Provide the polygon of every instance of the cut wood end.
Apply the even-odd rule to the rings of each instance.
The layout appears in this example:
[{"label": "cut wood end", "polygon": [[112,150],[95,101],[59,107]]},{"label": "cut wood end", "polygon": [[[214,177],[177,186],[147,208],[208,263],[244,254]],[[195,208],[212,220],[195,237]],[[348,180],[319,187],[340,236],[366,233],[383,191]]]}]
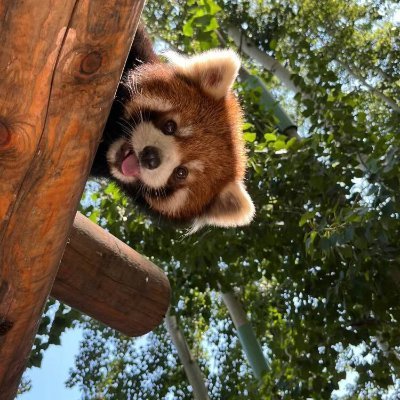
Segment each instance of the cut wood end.
[{"label": "cut wood end", "polygon": [[55,298],[115,329],[128,336],[139,336],[149,332],[161,323],[164,318],[170,303],[170,284],[164,272],[157,266],[124,243],[78,212],[70,236],[51,294]]}]

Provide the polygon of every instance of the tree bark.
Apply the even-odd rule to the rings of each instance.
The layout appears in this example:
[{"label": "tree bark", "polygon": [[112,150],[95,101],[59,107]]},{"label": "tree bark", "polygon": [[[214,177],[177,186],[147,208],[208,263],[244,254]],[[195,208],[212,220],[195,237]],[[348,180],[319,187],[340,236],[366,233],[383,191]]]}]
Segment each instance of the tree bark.
[{"label": "tree bark", "polygon": [[209,400],[208,392],[205,384],[203,375],[196,361],[191,354],[191,352],[183,334],[178,325],[176,317],[168,313],[166,317],[166,324],[167,330],[176,349],[180,360],[183,366],[189,382],[192,387],[195,400]]},{"label": "tree bark", "polygon": [[[248,39],[239,28],[231,27],[228,30],[229,36],[233,39],[236,45],[248,56],[259,63],[278,78],[287,88],[295,93],[301,93],[304,98],[311,98],[308,94],[303,92],[300,87],[293,82],[291,78],[292,73],[277,60],[266,53],[259,50],[254,42]],[[371,85],[353,68],[339,60],[335,60],[355,79],[359,81],[372,93],[383,101],[390,108],[399,113],[400,111],[400,105],[377,89]]]},{"label": "tree bark", "polygon": [[308,94],[303,92],[301,88],[292,81],[291,77],[292,73],[277,60],[264,52],[258,49],[257,46],[248,39],[239,28],[233,27],[229,27],[228,34],[239,48],[248,56],[259,63],[278,78],[289,90],[295,93],[301,93],[304,98],[310,98]]},{"label": "tree bark", "polygon": [[230,292],[222,293],[222,298],[228,310],[235,327],[237,331],[239,340],[249,363],[253,371],[255,377],[260,380],[265,372],[267,372],[269,367],[267,361],[264,356],[262,349],[256,337],[253,329],[241,304],[234,294]]},{"label": "tree bark", "polygon": [[342,61],[336,60],[338,64],[342,66],[348,74],[361,83],[372,93],[377,97],[381,99],[388,107],[392,108],[395,112],[400,113],[400,107],[395,101],[384,94],[373,86],[368,83],[365,78],[361,75],[360,71],[358,71],[353,67],[351,67]]},{"label": "tree bark", "polygon": [[297,131],[297,127],[289,116],[286,112],[280,105],[278,101],[272,96],[262,80],[257,76],[253,76],[243,65],[240,69],[239,75],[242,80],[247,82],[250,88],[255,87],[261,89],[261,97],[260,101],[265,111],[272,110],[274,114],[278,121],[278,127],[281,132],[291,138],[293,137],[300,138]]},{"label": "tree bark", "polygon": [[51,296],[119,331],[128,336],[137,336],[145,334],[161,323],[168,309],[170,296],[170,288],[168,279],[158,267],[109,233],[77,212],[71,233],[51,292]]},{"label": "tree bark", "polygon": [[[286,112],[280,105],[278,101],[273,97],[262,80],[258,76],[252,75],[242,64],[239,71],[240,80],[247,81],[250,88],[256,87],[261,89],[261,102],[263,107],[267,110],[272,108],[274,115],[278,120],[278,127],[281,132],[291,138],[293,137],[300,138],[298,134],[297,126],[295,124]],[[226,47],[226,42],[221,33],[217,31],[217,35],[222,45]]]},{"label": "tree bark", "polygon": [[0,399],[7,400],[14,398],[40,319],[43,307],[51,289],[81,195],[113,98],[136,27],[143,4],[143,0],[66,0],[62,2],[47,0],[3,0],[0,4],[0,35],[2,42],[0,55],[0,234]]}]

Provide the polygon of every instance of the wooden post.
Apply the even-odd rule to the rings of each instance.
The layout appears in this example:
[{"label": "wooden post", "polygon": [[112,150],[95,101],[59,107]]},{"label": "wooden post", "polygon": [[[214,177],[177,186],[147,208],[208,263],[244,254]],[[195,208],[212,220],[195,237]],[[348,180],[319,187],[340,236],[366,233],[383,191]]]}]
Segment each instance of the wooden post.
[{"label": "wooden post", "polygon": [[125,244],[89,220],[78,212],[52,289],[51,296],[73,307],[128,336],[138,336],[148,332],[161,323],[168,309],[170,296],[170,288],[168,279],[158,267]]},{"label": "wooden post", "polygon": [[37,328],[45,302],[50,292],[91,164],[134,34],[144,0],[68,0],[57,2],[49,0],[1,0],[0,8],[0,165],[0,399],[7,400],[14,398]]}]

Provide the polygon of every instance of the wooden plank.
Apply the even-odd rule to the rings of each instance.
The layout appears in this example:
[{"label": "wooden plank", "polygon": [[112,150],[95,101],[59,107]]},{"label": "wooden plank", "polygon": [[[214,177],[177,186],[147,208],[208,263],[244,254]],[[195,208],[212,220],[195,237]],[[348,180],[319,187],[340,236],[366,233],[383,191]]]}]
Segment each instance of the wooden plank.
[{"label": "wooden plank", "polygon": [[0,57],[0,239],[0,399],[7,400],[14,397],[28,356],[44,305],[50,291],[85,182],[137,24],[144,0],[66,0],[60,3],[49,0],[2,0],[0,4],[0,36],[2,40]]},{"label": "wooden plank", "polygon": [[51,296],[71,306],[128,336],[138,336],[147,333],[161,323],[168,309],[170,297],[170,288],[168,279],[158,267],[124,243],[89,220],[78,212],[51,292]]}]

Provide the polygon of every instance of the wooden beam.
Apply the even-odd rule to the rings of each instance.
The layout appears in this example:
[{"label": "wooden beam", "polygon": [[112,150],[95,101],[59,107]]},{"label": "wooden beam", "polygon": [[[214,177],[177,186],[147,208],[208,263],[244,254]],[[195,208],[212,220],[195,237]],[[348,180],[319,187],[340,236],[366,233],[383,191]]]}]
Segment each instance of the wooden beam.
[{"label": "wooden beam", "polygon": [[45,302],[50,292],[84,186],[138,21],[144,0],[67,0],[60,2],[49,0],[1,0],[0,5],[0,36],[2,42],[0,52],[0,273],[0,399],[7,400],[14,398],[29,353]]},{"label": "wooden beam", "polygon": [[51,296],[71,306],[128,336],[138,336],[148,332],[161,323],[168,309],[170,296],[170,288],[168,279],[158,267],[124,243],[89,220],[78,212],[52,289]]}]

